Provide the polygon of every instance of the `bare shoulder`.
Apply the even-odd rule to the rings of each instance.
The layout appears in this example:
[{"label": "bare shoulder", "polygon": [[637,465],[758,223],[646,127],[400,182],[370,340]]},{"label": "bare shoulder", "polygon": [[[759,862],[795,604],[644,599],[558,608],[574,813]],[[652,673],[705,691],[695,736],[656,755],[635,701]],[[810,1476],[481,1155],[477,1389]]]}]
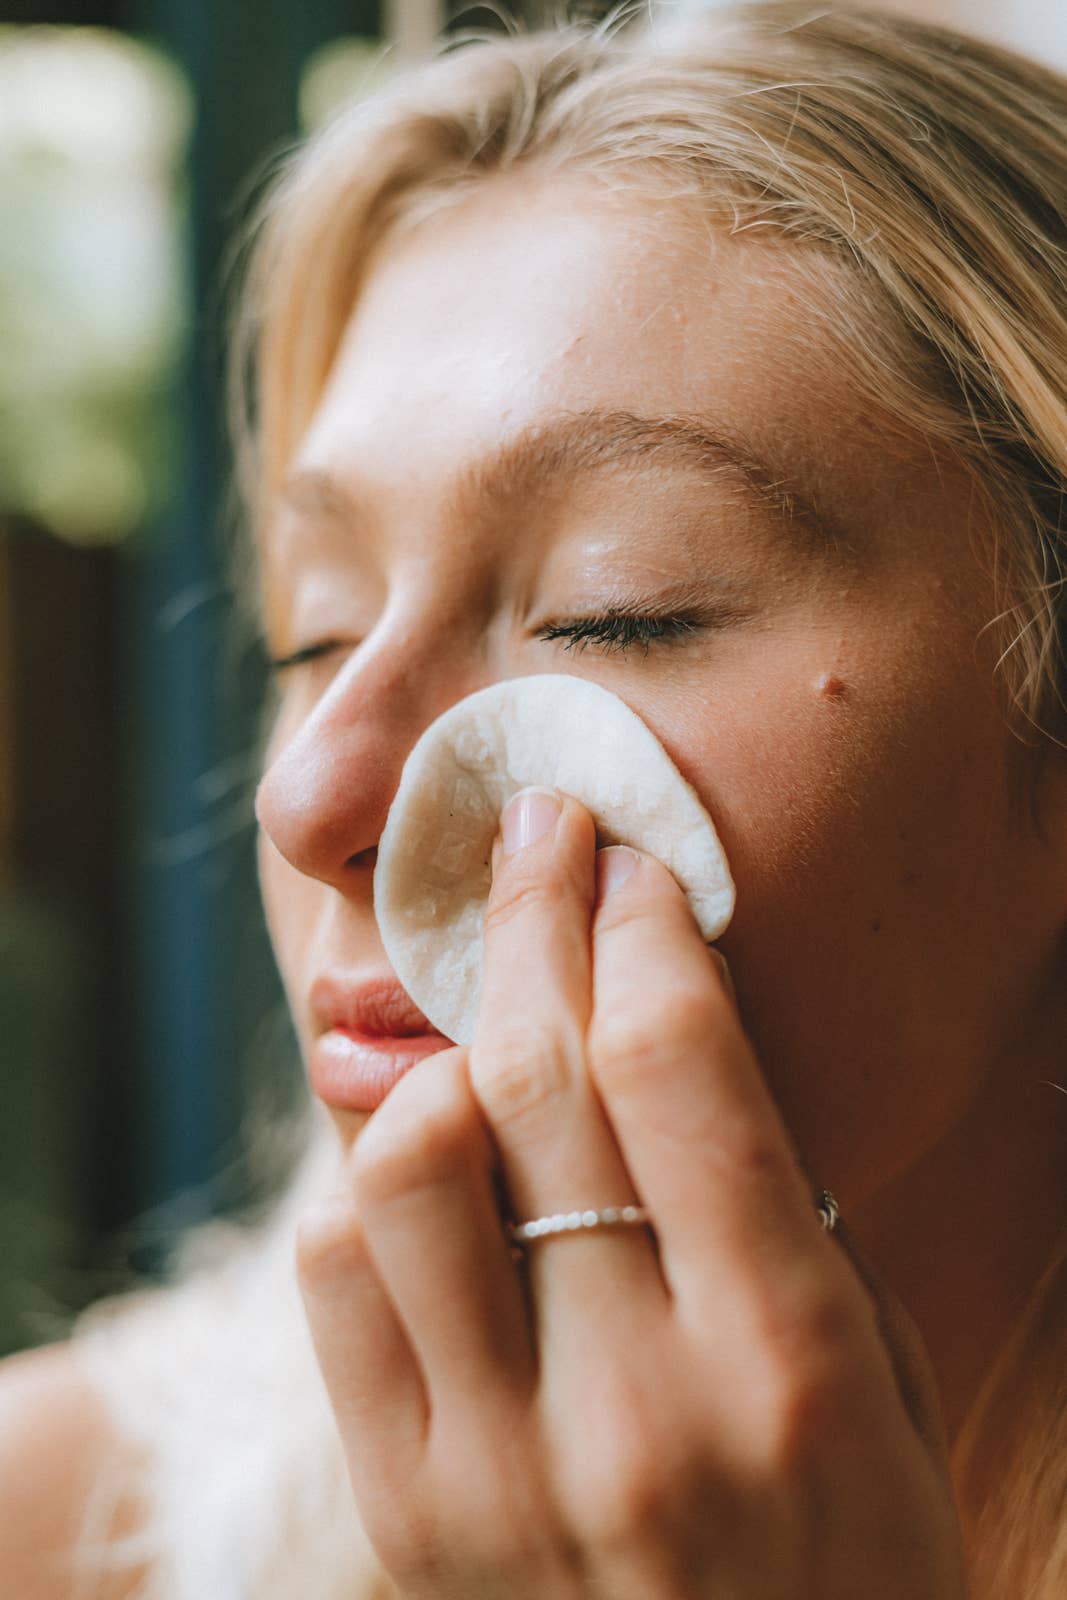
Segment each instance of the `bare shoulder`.
[{"label": "bare shoulder", "polygon": [[[67,1345],[57,1345],[0,1361],[0,1600],[70,1600],[76,1589],[70,1562],[94,1489],[113,1471],[134,1464],[134,1453],[115,1430],[100,1399]],[[76,1590],[94,1600],[124,1600],[136,1591],[136,1575]],[[108,1529],[112,1534],[129,1529],[136,1512],[132,1503],[118,1507]]]}]

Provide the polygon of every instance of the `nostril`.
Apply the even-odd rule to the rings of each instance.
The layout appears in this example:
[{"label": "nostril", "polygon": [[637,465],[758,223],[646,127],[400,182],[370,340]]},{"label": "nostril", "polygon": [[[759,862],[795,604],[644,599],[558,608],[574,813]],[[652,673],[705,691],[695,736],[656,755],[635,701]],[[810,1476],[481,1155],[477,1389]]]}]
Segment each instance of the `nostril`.
[{"label": "nostril", "polygon": [[373,869],[376,865],[378,853],[377,847],[369,847],[356,853],[349,858],[348,866],[352,867]]}]

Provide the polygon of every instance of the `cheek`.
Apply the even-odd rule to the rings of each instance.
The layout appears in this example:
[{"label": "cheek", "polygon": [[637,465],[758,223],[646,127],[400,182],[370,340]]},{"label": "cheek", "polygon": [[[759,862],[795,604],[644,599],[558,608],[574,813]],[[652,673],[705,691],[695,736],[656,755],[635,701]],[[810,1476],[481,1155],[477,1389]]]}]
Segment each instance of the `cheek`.
[{"label": "cheek", "polygon": [[686,774],[710,804],[738,885],[737,913],[722,942],[737,982],[743,1016],[783,1112],[802,1150],[850,1191],[901,1166],[955,1119],[985,1067],[995,1022],[979,998],[991,992],[1003,895],[988,855],[1007,839],[1005,816],[994,797],[1002,785],[1003,740],[967,673],[917,675],[905,662],[894,679],[883,657],[868,674],[833,664],[795,672],[753,694],[723,697],[713,739],[685,729]]},{"label": "cheek", "polygon": [[877,635],[861,650],[842,638],[748,670],[735,685],[723,684],[716,698],[718,715],[713,729],[689,719],[677,742],[690,756],[687,775],[711,805],[739,885],[739,915],[746,900],[772,919],[781,903],[796,911],[798,897],[810,899],[813,920],[875,923],[879,904],[911,870],[917,881],[921,856],[933,850],[947,821],[958,827],[960,791],[966,791],[969,765],[991,753],[989,717],[980,706],[973,672],[932,657],[929,638],[914,640],[910,650]]},{"label": "cheek", "polygon": [[764,899],[786,892],[866,845],[870,807],[892,782],[893,717],[883,708],[875,709],[853,680],[827,668],[802,668],[777,682],[721,699],[714,729],[691,722],[676,735],[675,758],[711,807],[738,882],[739,897]]},{"label": "cheek", "polygon": [[844,708],[815,706],[805,698],[792,705],[779,704],[773,719],[760,725],[746,724],[733,732],[728,751],[709,781],[721,813],[721,832],[738,884],[739,900],[771,909],[776,902],[789,901],[817,880],[852,875],[841,872],[866,833],[862,820],[877,784],[870,753],[840,723],[853,720]]}]

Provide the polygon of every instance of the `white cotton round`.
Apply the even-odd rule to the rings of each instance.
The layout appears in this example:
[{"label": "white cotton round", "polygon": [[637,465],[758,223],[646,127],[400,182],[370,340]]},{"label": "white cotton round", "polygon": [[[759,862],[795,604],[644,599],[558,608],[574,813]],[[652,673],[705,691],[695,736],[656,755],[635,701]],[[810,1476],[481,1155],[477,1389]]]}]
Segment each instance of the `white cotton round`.
[{"label": "white cotton round", "polygon": [[621,699],[599,685],[573,675],[535,675],[499,682],[455,704],[426,730],[409,755],[379,845],[374,882],[375,911],[385,950],[401,983],[435,1028],[457,1043],[472,1042],[480,998],[484,915],[491,882],[490,857],[502,810],[512,795],[529,786],[552,787],[581,801],[596,821],[597,846],[628,844],[660,859],[685,891],[704,939],[711,942],[725,930],[734,907],[734,888],[723,850],[706,810],[651,731]]}]

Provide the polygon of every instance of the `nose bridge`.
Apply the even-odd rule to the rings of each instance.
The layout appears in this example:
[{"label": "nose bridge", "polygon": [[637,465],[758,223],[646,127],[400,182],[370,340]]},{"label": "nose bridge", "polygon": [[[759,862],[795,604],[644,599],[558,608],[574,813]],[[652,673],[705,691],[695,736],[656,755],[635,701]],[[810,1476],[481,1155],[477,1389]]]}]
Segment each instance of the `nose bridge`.
[{"label": "nose bridge", "polygon": [[257,791],[256,817],[276,848],[302,873],[344,888],[360,865],[356,858],[377,846],[406,756],[425,727],[452,703],[481,685],[481,678],[446,662],[438,637],[436,650],[429,640],[362,654],[357,650],[342,667],[322,697],[271,759]]}]

